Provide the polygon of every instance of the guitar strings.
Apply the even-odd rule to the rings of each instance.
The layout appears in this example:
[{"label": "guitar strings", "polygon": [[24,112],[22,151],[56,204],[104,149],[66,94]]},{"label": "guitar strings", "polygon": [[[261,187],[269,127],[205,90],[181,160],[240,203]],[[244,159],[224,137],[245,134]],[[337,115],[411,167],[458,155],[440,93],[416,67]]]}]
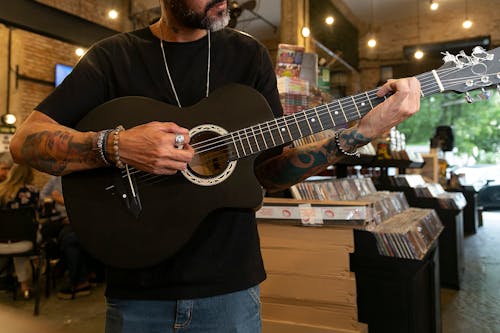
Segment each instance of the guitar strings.
[{"label": "guitar strings", "polygon": [[[145,178],[151,179],[156,178],[162,176],[160,175],[152,175],[147,173],[143,173],[146,175],[150,175],[150,177],[145,176],[147,177]],[[425,83],[425,79],[424,78],[421,82],[424,89],[427,85]],[[262,130],[262,127],[259,127],[259,129],[262,135],[264,132],[268,132],[267,130],[265,131]],[[459,79],[455,79],[456,82],[462,82],[463,80],[463,78]],[[246,132],[248,131],[246,129],[245,132],[246,137],[247,135],[247,141],[249,138]],[[434,81],[433,77],[426,81]],[[447,84],[449,82],[453,82],[453,80],[446,80]],[[240,137],[240,141],[245,139]],[[133,173],[137,173],[141,171],[136,171]],[[370,94],[373,98],[373,94],[371,93]],[[218,142],[212,142],[212,144],[216,143]],[[211,149],[215,148],[213,147],[209,148]],[[217,154],[217,152],[214,152],[214,154]],[[252,145],[250,142],[248,143],[251,145]],[[224,155],[222,154],[224,153],[220,154],[218,155]],[[252,132],[254,132],[253,129]],[[217,138],[220,139],[220,138],[221,137]],[[143,178],[145,177],[143,176],[142,176]],[[299,120],[302,121],[304,120]]]},{"label": "guitar strings", "polygon": [[[266,133],[270,133],[272,130],[276,130],[289,120],[296,114],[280,118],[270,121],[274,123],[279,122],[283,124],[273,124],[269,131],[265,130],[263,132],[260,124],[259,127],[258,131]],[[207,147],[211,150],[215,147],[208,147],[210,145],[214,143],[214,141],[220,141],[221,138],[228,139],[227,134],[226,136],[211,138],[199,143],[193,144],[193,148],[196,149]],[[300,113],[296,119],[301,121],[305,119],[298,119],[300,118],[304,118],[307,112],[312,113],[320,110],[322,116],[323,115],[328,112],[326,104]],[[351,113],[350,111],[357,110],[356,105],[348,99],[343,103],[345,103],[344,112],[346,108],[348,111],[345,115],[348,116],[356,115],[357,111]],[[375,97],[380,98],[376,94],[377,89],[371,91],[351,97],[359,102],[359,99],[366,99],[363,95],[367,95],[371,97]],[[422,89],[429,87],[426,83],[435,81],[434,77],[427,73],[428,74],[428,78],[423,77],[421,81]],[[247,133],[248,129],[244,129],[234,132],[239,136],[248,136]],[[449,69],[450,72],[457,70],[455,69]],[[205,151],[199,151],[199,153],[203,153]],[[249,128],[253,130],[254,126]],[[228,140],[230,141],[225,143],[230,143],[231,139]],[[442,74],[446,74],[443,70]],[[349,107],[348,103],[352,104]],[[326,112],[321,112],[322,110],[326,111]],[[463,79],[457,79],[462,81]],[[333,102],[327,105],[334,103]]]},{"label": "guitar strings", "polygon": [[[277,122],[286,123],[286,118],[290,119],[294,117],[298,127],[298,122],[308,121],[307,113],[312,113],[312,111],[319,116],[323,116],[327,113],[331,113],[328,106],[336,101],[312,109],[306,110],[298,114],[294,114],[275,119],[267,123],[269,129],[262,129],[262,125],[258,125],[260,134],[263,138],[264,133],[272,135],[273,130],[279,130],[280,126]],[[235,140],[229,137],[229,135],[225,135],[206,140],[193,145],[197,154],[200,154],[224,146],[232,142],[236,144]],[[365,99],[364,95],[370,98],[377,98],[382,99],[385,97],[378,97],[376,94],[379,88],[350,97],[354,100],[350,106],[346,103],[342,107],[345,115],[348,116],[356,115],[358,111],[355,102],[359,98]],[[455,84],[462,83],[470,79],[476,78],[478,76],[472,76],[463,78],[447,79],[443,79],[447,76],[461,70],[456,68],[450,68],[439,71],[441,82],[447,84],[451,83]],[[255,146],[251,144],[249,139],[253,137],[258,147],[257,135],[248,135],[249,128],[254,133],[254,126],[234,132],[238,134],[240,144],[242,145],[243,140],[241,132],[243,132],[249,145],[250,151]],[[137,183],[149,182],[164,175],[158,175],[152,174],[133,168],[132,174],[139,174],[141,179]],[[436,85],[434,76],[429,73],[423,73],[420,80],[422,90]],[[230,149],[228,154],[218,151],[214,151],[211,158],[230,154],[233,159],[234,155]],[[291,135],[290,129],[295,134],[298,133],[294,129],[287,128]],[[276,125],[269,126],[269,123],[276,123]],[[348,96],[344,102],[349,102]],[[345,113],[346,108],[349,112]],[[155,182],[161,181],[161,179]]]},{"label": "guitar strings", "polygon": [[[307,115],[318,113],[318,115],[324,115],[331,112],[328,107],[323,105],[309,110],[306,110],[297,116],[297,114],[290,115],[267,122],[270,123],[276,123],[276,125],[268,126],[269,130],[265,128],[265,124],[255,125],[251,127],[234,132],[239,139],[240,140],[233,140],[227,135],[209,139],[193,145],[197,153],[203,153],[206,151],[221,147],[222,145],[231,143],[231,142],[235,143],[239,141],[240,145],[242,145],[242,141],[253,139],[258,146],[258,141],[255,137],[263,137],[263,134],[268,134],[275,130],[279,130],[284,125],[292,119],[297,123],[307,121],[312,118]],[[347,109],[349,112],[343,112],[346,116],[358,116],[358,109],[355,104],[356,98],[353,96],[354,101],[347,99],[343,107],[344,111]],[[459,79],[449,80],[440,80],[444,83],[462,83],[464,78]],[[374,92],[369,92],[367,96],[383,99],[383,97],[378,97]],[[249,142],[248,148],[252,150],[256,145]],[[424,85],[423,89],[427,88],[431,85]],[[295,135],[298,132],[291,128]],[[253,133],[257,132],[257,135],[249,133],[250,130]],[[262,142],[266,145],[264,138]],[[213,144],[220,144],[214,147]],[[336,112],[336,116],[341,113]],[[298,126],[299,132],[300,130],[300,126]],[[341,121],[343,119],[337,119]]]}]

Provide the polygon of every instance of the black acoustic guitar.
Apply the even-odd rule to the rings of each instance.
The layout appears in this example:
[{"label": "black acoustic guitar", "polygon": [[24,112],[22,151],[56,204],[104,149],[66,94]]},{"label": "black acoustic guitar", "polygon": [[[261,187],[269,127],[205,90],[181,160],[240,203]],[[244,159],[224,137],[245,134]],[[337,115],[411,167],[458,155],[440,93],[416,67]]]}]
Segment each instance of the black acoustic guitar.
[{"label": "black acoustic guitar", "polygon": [[[324,105],[275,119],[265,99],[257,91],[245,86],[233,84],[219,89],[194,106],[181,109],[146,97],[123,97],[108,102],[91,111],[77,124],[77,129],[83,131],[109,129],[121,124],[126,128],[153,121],[170,121],[190,129],[191,144],[195,150],[195,156],[187,171],[171,176],[153,175],[128,167],[124,170],[113,168],[102,168],[74,173],[63,177],[63,189],[69,217],[83,245],[92,255],[111,266],[127,268],[144,267],[158,263],[176,253],[191,237],[204,217],[217,209],[227,207],[258,208],[262,200],[262,189],[254,174],[254,161],[260,152],[321,131],[338,127],[359,119],[385,99],[376,96],[376,89],[334,101]],[[481,48],[475,48],[471,56],[445,54],[445,63],[440,69],[418,75],[423,96],[445,91],[467,92],[500,82],[499,48],[487,52]]]}]

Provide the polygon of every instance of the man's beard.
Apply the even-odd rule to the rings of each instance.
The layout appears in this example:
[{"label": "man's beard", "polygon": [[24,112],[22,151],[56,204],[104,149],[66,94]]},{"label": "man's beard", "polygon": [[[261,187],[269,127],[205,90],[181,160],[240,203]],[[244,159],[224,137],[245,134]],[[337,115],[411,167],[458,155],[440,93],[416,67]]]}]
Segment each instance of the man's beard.
[{"label": "man's beard", "polygon": [[198,29],[208,29],[212,31],[222,30],[229,22],[229,15],[228,10],[222,11],[215,16],[209,16],[207,13],[213,6],[221,2],[221,0],[211,0],[202,13],[195,12],[185,4],[185,0],[171,0],[169,5],[172,12],[179,22],[188,27]]}]

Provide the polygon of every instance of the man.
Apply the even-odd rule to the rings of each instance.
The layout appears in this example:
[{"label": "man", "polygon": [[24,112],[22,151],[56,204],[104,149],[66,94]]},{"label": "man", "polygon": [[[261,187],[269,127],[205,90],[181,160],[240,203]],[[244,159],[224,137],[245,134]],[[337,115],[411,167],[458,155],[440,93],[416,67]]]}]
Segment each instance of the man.
[{"label": "man", "polygon": [[[228,22],[227,4],[225,0],[161,0],[162,15],[160,20],[146,29],[119,35],[99,43],[89,50],[67,79],[44,101],[40,104],[19,129],[11,143],[11,150],[16,161],[29,164],[45,172],[64,175],[76,171],[102,167],[111,164],[120,167],[126,164],[149,173],[171,175],[185,169],[195,154],[189,143],[188,130],[172,122],[152,122],[123,130],[119,128],[98,132],[79,132],[70,128],[90,110],[112,98],[129,95],[144,95],[181,107],[195,104],[216,88],[232,82],[247,85],[259,91],[265,97],[276,117],[282,114],[273,67],[265,48],[250,37],[230,29],[222,29]],[[195,236],[177,253],[160,264],[142,269],[127,270],[107,267],[107,332],[228,332],[260,332],[259,283],[265,279],[254,212],[248,209],[220,209],[206,217],[201,223]],[[302,148],[273,151],[259,162],[255,172],[263,186],[270,191],[284,189],[316,173],[337,160],[346,152],[351,152],[416,112],[419,108],[420,92],[418,81],[414,78],[392,81],[381,88],[379,96],[392,92],[392,96],[368,114],[356,127],[343,131],[338,140],[325,140]],[[239,112],[233,105],[229,112]]]},{"label": "man", "polygon": [[12,167],[13,166],[13,162],[11,156],[9,152],[3,152],[1,153],[0,154],[0,182],[3,182],[7,177],[9,171]]}]

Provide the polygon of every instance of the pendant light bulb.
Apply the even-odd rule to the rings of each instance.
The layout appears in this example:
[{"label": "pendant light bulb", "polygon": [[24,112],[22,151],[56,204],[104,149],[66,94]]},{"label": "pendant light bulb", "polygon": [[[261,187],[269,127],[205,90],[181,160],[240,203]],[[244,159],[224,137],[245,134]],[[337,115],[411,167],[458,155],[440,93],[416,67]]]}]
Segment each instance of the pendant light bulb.
[{"label": "pendant light bulb", "polygon": [[372,37],[368,40],[367,44],[370,48],[374,48],[377,44],[377,42],[375,38],[373,37]]},{"label": "pendant light bulb", "polygon": [[117,10],[113,9],[112,9],[108,12],[108,16],[110,19],[114,19],[113,20],[118,18],[118,14]]},{"label": "pendant light bulb", "polygon": [[329,16],[325,18],[325,23],[328,25],[332,25],[334,22],[334,18],[333,16]]},{"label": "pendant light bulb", "polygon": [[75,54],[80,57],[81,57],[85,54],[85,50],[82,48],[78,48],[75,50]]},{"label": "pendant light bulb", "polygon": [[304,26],[301,31],[302,36],[305,38],[309,37],[311,33],[310,29],[308,27]]},{"label": "pendant light bulb", "polygon": [[415,51],[414,56],[415,58],[419,60],[423,58],[424,54],[423,51],[422,51],[418,49],[418,50]]},{"label": "pendant light bulb", "polygon": [[6,125],[13,125],[16,121],[17,119],[15,115],[9,113],[5,113],[1,118],[3,124],[4,123]]},{"label": "pendant light bulb", "polygon": [[432,11],[436,11],[439,7],[439,3],[432,1],[431,0],[430,8]]},{"label": "pendant light bulb", "polygon": [[471,28],[472,24],[472,23],[473,22],[468,19],[466,19],[462,24],[462,25],[464,29],[468,29]]}]

